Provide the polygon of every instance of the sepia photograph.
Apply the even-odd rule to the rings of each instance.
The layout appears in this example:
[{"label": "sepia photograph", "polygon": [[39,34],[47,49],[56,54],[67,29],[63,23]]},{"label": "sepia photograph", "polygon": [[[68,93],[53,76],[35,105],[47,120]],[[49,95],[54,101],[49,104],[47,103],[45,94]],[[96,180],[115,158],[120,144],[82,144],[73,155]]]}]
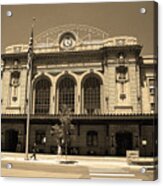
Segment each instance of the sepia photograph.
[{"label": "sepia photograph", "polygon": [[61,179],[65,178],[72,179],[92,179],[154,181],[158,176],[158,89],[157,83],[158,59],[157,55],[158,37],[157,3],[152,1],[140,2],[85,3],[21,5],[1,5],[1,12],[1,142],[1,175],[5,177],[56,178]]}]

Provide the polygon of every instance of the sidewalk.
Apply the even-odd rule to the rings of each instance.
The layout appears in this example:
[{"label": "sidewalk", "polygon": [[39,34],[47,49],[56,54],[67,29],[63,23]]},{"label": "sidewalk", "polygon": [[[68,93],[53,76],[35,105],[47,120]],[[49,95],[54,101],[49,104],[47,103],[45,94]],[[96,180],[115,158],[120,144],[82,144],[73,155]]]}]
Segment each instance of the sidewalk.
[{"label": "sidewalk", "polygon": [[[37,160],[29,159],[30,160],[25,160],[25,155],[23,154],[13,154],[3,153],[2,156],[2,162],[15,162],[24,163],[28,164],[31,163],[35,165],[37,164],[46,165],[51,165],[70,166],[85,166],[90,168],[93,167],[93,168],[96,167],[100,168],[104,167],[106,168],[115,167],[121,167],[123,168],[128,167],[128,162],[127,164],[126,158],[106,157],[101,157],[83,156],[69,156],[68,154],[67,158],[65,155],[60,156],[56,155],[42,155],[38,154],[37,156]],[[66,163],[60,163],[62,162],[68,162]],[[29,158],[30,156],[32,154],[29,154]]]},{"label": "sidewalk", "polygon": [[[71,155],[67,155],[68,160],[81,160],[98,161],[108,161],[106,162],[110,161],[125,162],[127,161],[127,158],[125,157],[121,157],[105,156],[89,156],[77,155],[79,156]],[[7,157],[8,158],[20,158],[24,159],[25,157],[25,153],[10,153],[2,152],[1,155],[1,159],[3,159]],[[37,158],[43,160],[54,160],[59,156],[57,155],[41,154],[37,154]],[[140,160],[145,161],[153,161],[154,159],[150,157],[141,157]],[[61,159],[65,159],[65,155],[63,155],[62,154]],[[32,154],[29,154],[29,158],[30,156]]]},{"label": "sidewalk", "polygon": [[[2,167],[2,176],[9,176],[32,177],[42,177],[65,178],[89,178],[98,177],[102,177],[107,176],[108,178],[112,176],[132,178],[133,179],[148,179],[152,180],[153,171],[148,171],[142,176],[140,173],[141,165],[128,165],[127,158],[123,157],[107,157],[85,156],[74,156],[68,155],[67,158],[64,156],[51,155],[43,154],[37,154],[37,160],[25,160],[25,153],[1,153]],[[139,158],[143,161],[153,161],[153,158]],[[9,162],[13,165],[13,168],[9,170],[6,167]],[[30,156],[32,154],[29,154],[29,158]]]},{"label": "sidewalk", "polygon": [[[2,162],[17,162],[28,163],[48,165],[54,164],[52,165],[73,166],[85,166],[91,168],[97,167],[98,168],[103,168],[103,167],[108,169],[113,168],[122,169],[126,168],[131,169],[129,168],[137,169],[143,166],[143,165],[136,164],[134,165],[128,164],[127,159],[126,157],[109,157],[85,156],[77,156],[67,155],[67,157],[64,155],[60,156],[56,155],[38,154],[37,155],[37,160],[29,159],[30,160],[25,160],[25,154],[23,153],[1,153],[1,158]],[[152,158],[139,158],[139,161],[146,162],[152,162],[155,160]],[[60,163],[63,162],[66,161],[70,163],[62,163],[64,164]],[[151,167],[150,163],[149,165],[146,165],[146,167]],[[28,157],[30,158],[31,154],[30,153]]]},{"label": "sidewalk", "polygon": [[[91,177],[89,177],[89,171],[88,167],[75,163],[67,164],[60,164],[59,160],[60,161],[65,161],[65,158],[59,159],[55,156],[51,157],[51,155],[48,159],[43,155],[39,155],[37,156],[37,160],[25,160],[24,158],[24,154],[5,153],[1,153],[1,158],[2,176],[9,177],[38,177],[59,178],[76,178],[74,179],[81,178],[87,179]],[[8,169],[6,165],[11,164],[12,168]]]}]

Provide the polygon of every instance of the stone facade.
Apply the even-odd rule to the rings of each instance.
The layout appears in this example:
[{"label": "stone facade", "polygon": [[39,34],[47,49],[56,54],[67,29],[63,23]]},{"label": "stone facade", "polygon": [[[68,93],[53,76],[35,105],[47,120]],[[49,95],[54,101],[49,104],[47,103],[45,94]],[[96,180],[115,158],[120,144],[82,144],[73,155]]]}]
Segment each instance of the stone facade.
[{"label": "stone facade", "polygon": [[[157,124],[155,116],[157,113],[157,96],[156,83],[157,78],[156,74],[157,60],[154,56],[141,56],[142,47],[134,37],[125,37],[105,38],[97,41],[93,39],[94,33],[100,32],[92,28],[92,40],[86,41],[81,41],[80,34],[78,35],[74,32],[74,26],[65,33],[61,30],[54,34],[56,38],[61,37],[56,40],[55,47],[40,47],[37,41],[34,52],[32,82],[32,104],[31,114],[32,114],[30,130],[30,150],[32,145],[36,140],[37,130],[39,138],[46,137],[46,143],[39,146],[40,152],[49,153],[56,153],[56,142],[50,134],[51,125],[57,123],[57,114],[59,114],[60,94],[59,85],[65,77],[72,79],[74,83],[74,110],[72,114],[77,117],[71,121],[75,122],[76,136],[72,143],[72,147],[76,148],[77,153],[82,154],[111,155],[120,155],[124,156],[126,150],[139,150],[141,155],[146,155],[151,156],[157,153],[153,150],[157,142],[155,134],[157,128]],[[25,45],[7,46],[6,53],[2,55],[2,135],[2,150],[11,151],[16,151],[16,143],[21,143],[21,151],[24,151],[25,145],[25,140],[27,92],[28,91],[27,82],[28,71],[27,66],[27,54]],[[100,106],[90,114],[86,110],[84,83],[89,77],[93,77],[97,79],[100,85]],[[47,79],[50,83],[49,111],[43,118],[36,113],[36,91],[37,83],[42,79]],[[88,144],[89,137],[87,136],[89,131],[95,134],[92,138],[94,144]],[[17,136],[15,142],[15,147],[7,142],[7,138],[11,140],[14,135]],[[14,52],[14,47],[19,47],[19,52]],[[122,139],[125,143],[119,143]],[[10,131],[16,131],[15,133]]]}]

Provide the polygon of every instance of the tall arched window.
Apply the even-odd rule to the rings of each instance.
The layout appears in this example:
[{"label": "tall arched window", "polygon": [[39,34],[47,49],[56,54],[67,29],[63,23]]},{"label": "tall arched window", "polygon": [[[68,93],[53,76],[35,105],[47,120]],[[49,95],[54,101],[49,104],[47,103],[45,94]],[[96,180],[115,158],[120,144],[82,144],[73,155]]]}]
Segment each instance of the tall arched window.
[{"label": "tall arched window", "polygon": [[100,88],[101,84],[100,80],[96,77],[95,76],[91,76],[89,77],[85,80],[83,85],[84,97],[84,113],[87,114],[99,114],[100,112],[100,92],[101,94]]},{"label": "tall arched window", "polygon": [[75,96],[75,83],[73,79],[69,77],[64,77],[59,83],[58,89],[59,91],[59,110],[60,112],[63,105],[65,105],[69,110],[70,108],[71,112],[74,112],[74,108]]},{"label": "tall arched window", "polygon": [[41,79],[36,83],[35,90],[35,114],[49,114],[50,106],[50,89],[51,85],[50,81],[44,78],[45,79]]}]

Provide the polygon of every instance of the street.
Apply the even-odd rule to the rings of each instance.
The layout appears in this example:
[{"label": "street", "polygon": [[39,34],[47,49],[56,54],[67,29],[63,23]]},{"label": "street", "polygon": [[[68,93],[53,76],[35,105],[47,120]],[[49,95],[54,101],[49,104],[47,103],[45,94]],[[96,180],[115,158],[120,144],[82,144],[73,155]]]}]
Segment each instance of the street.
[{"label": "street", "polygon": [[[2,153],[1,157],[2,161],[2,176],[7,177],[39,177],[44,178],[42,177],[55,178],[67,178],[71,179],[73,178],[78,179],[76,178],[93,179],[120,179],[125,180],[123,179],[138,180],[154,180],[154,172],[152,166],[147,166],[145,168],[152,167],[144,173],[141,173],[142,166],[138,165],[128,165],[126,158],[109,157],[73,156],[69,156],[66,158],[63,156],[59,157],[55,155],[37,155],[37,160],[24,160],[24,154],[10,153]],[[6,168],[8,163],[12,165],[11,169]]]}]

